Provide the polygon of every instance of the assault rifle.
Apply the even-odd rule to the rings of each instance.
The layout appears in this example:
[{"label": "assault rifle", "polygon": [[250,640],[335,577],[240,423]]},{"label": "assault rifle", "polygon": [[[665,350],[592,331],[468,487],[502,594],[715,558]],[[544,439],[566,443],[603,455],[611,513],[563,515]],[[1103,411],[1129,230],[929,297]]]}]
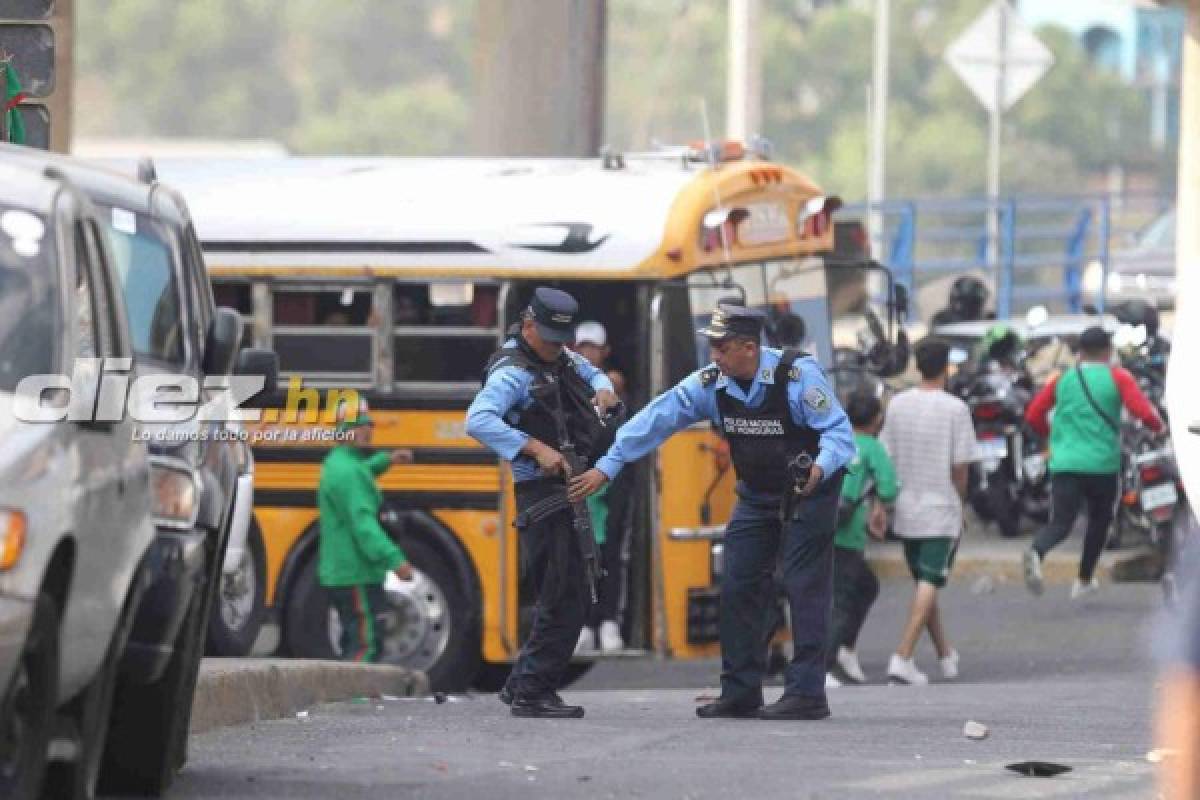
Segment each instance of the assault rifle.
[{"label": "assault rifle", "polygon": [[[582,558],[592,604],[599,602],[597,584],[606,574],[601,562],[590,514],[585,501],[571,503],[565,499],[565,491],[563,499],[571,509],[573,527]],[[588,469],[587,463],[578,452],[569,434],[562,402],[560,385],[555,381],[536,390],[538,397],[554,418],[558,440],[557,447],[567,463],[571,476],[579,475]],[[619,405],[599,420],[599,425],[606,427],[617,422],[622,414],[624,405]]]}]

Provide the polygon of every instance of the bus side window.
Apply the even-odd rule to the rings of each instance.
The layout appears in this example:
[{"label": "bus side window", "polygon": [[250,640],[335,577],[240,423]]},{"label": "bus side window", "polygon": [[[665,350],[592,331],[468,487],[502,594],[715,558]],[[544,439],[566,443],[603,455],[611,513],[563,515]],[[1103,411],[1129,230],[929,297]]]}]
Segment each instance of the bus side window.
[{"label": "bus side window", "polygon": [[375,352],[375,320],[372,310],[373,287],[366,285],[342,286],[326,288],[274,286],[272,304],[273,320],[272,345],[279,358],[281,374],[286,377],[298,375],[317,383],[364,386],[372,383]]},{"label": "bus side window", "polygon": [[499,286],[487,283],[398,283],[393,292],[394,379],[398,385],[430,384],[479,385],[484,364],[496,347],[499,334],[497,307]]}]

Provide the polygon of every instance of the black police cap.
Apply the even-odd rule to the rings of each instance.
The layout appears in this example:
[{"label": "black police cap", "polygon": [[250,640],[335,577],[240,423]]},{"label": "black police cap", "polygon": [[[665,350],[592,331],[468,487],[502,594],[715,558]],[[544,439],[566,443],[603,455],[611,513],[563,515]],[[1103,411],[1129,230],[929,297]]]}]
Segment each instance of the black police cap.
[{"label": "black police cap", "polygon": [[529,308],[539,334],[545,340],[556,343],[570,343],[573,339],[575,321],[579,311],[578,303],[570,294],[554,288],[540,287],[535,290]]},{"label": "black police cap", "polygon": [[721,303],[713,313],[710,323],[698,332],[713,341],[720,341],[735,336],[743,336],[756,340],[760,340],[765,318],[763,313],[754,309],[725,303]]}]

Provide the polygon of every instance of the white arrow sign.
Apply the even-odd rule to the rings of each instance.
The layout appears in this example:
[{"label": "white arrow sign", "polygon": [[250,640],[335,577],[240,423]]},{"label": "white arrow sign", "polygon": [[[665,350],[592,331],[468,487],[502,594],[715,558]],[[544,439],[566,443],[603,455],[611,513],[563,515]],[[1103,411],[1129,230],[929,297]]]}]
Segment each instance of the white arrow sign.
[{"label": "white arrow sign", "polygon": [[[995,0],[946,50],[945,59],[960,78],[989,112],[1004,111],[1011,107],[1037,82],[1054,63],[1053,55],[1022,22],[1006,0]],[[998,98],[1002,104],[997,108]]]}]

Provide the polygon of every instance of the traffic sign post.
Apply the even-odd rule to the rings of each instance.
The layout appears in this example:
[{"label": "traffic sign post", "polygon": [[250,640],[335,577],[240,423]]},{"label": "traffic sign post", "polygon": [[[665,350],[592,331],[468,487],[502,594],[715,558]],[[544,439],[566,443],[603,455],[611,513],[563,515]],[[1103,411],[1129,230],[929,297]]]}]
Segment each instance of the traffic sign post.
[{"label": "traffic sign post", "polygon": [[1054,63],[1053,55],[1039,39],[1026,27],[1006,0],[994,0],[946,50],[945,59],[958,76],[989,113],[989,148],[988,193],[992,208],[989,216],[988,261],[994,268],[998,262],[998,204],[1000,180],[1001,115],[1030,90]]}]

